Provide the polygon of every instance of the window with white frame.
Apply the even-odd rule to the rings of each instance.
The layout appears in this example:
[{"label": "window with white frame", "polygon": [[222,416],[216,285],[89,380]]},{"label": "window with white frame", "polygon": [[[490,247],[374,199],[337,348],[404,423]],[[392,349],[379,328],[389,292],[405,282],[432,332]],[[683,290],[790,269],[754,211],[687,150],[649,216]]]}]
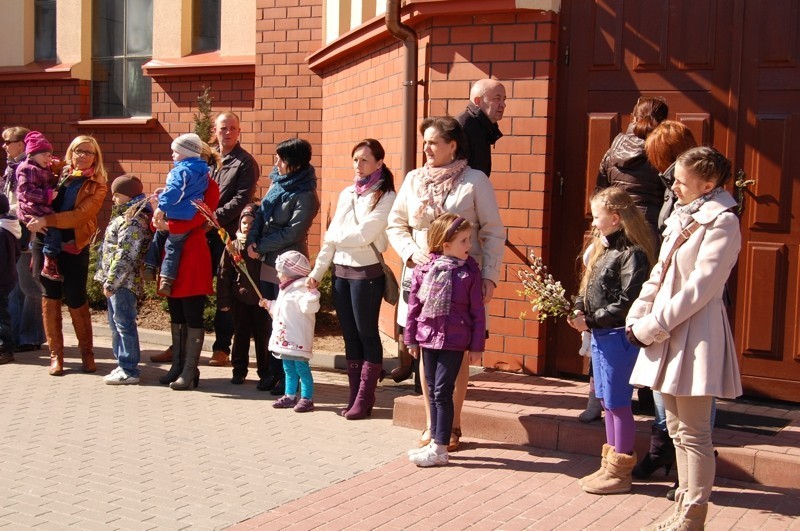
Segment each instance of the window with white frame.
[{"label": "window with white frame", "polygon": [[92,113],[94,117],[126,117],[147,116],[151,114],[152,81],[144,75],[141,67],[152,58],[153,26],[153,0],[94,0],[92,14]]}]

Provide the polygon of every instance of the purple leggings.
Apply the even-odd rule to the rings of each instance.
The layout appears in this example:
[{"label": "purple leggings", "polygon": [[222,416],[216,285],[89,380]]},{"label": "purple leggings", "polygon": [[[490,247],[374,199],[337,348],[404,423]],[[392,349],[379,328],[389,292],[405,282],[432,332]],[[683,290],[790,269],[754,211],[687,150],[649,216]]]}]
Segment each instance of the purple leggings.
[{"label": "purple leggings", "polygon": [[613,446],[616,452],[622,454],[632,454],[634,449],[635,437],[635,425],[632,410],[630,405],[612,409],[607,409],[603,400],[601,400],[605,413],[605,426],[607,442],[609,445]]}]

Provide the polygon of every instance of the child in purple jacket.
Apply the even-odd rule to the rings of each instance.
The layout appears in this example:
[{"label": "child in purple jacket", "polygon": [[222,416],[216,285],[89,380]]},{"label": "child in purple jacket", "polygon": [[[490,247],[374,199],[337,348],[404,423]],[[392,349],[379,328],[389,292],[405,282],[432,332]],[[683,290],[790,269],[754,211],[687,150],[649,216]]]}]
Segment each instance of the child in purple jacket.
[{"label": "child in purple jacket", "polygon": [[[17,214],[20,220],[26,224],[36,217],[43,217],[54,213],[52,202],[56,195],[55,184],[55,177],[51,168],[53,147],[43,134],[37,131],[31,131],[24,137],[26,159],[18,165],[16,170],[17,190]],[[40,274],[46,278],[56,281],[62,281],[63,277],[58,270],[56,259],[61,251],[61,230],[49,226],[43,237],[43,245],[44,263]]]},{"label": "child in purple jacket", "polygon": [[427,446],[409,451],[409,460],[421,468],[447,464],[449,460],[447,449],[450,439],[454,413],[453,395],[456,378],[461,366],[464,351],[469,351],[471,364],[478,362],[484,349],[486,324],[485,310],[482,298],[482,284],[481,271],[476,261],[470,256],[472,224],[462,217],[447,213],[434,220],[428,231],[429,262],[414,269],[408,305],[407,323],[404,332],[404,340],[412,357],[417,358],[422,350],[425,379],[429,389],[431,420],[431,443]]}]

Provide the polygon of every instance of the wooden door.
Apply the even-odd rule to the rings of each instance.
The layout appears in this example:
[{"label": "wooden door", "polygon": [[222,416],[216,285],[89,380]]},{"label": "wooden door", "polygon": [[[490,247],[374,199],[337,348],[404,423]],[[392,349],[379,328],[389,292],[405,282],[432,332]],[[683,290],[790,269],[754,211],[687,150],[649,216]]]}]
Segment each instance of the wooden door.
[{"label": "wooden door", "polygon": [[743,193],[744,205],[742,220],[743,245],[738,267],[735,312],[735,335],[745,392],[786,400],[800,401],[800,218],[800,75],[800,6],[797,2],[766,0],[748,0],[745,4],[743,46],[741,109],[737,132],[737,169],[743,170],[741,181],[755,180]]},{"label": "wooden door", "polygon": [[[573,294],[577,287],[576,258],[580,251],[585,232],[589,228],[588,201],[593,191],[600,160],[616,134],[628,126],[632,109],[639,96],[665,96],[670,108],[670,118],[682,120],[691,128],[699,142],[725,145],[729,141],[731,57],[734,10],[729,0],[657,1],[623,0],[581,1],[562,2],[562,33],[560,41],[555,167],[551,217],[552,235],[547,261],[551,264],[551,270]],[[585,363],[578,355],[579,335],[563,322],[549,324],[547,331],[547,369],[550,374],[581,374]]]}]

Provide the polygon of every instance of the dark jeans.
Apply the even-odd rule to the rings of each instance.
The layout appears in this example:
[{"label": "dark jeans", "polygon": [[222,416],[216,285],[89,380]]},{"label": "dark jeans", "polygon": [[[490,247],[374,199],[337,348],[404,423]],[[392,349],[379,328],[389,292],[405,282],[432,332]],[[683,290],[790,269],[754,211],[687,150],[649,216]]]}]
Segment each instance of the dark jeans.
[{"label": "dark jeans", "polygon": [[346,359],[351,360],[363,360],[376,364],[382,364],[383,350],[378,327],[379,314],[385,285],[385,275],[378,278],[367,280],[352,280],[333,277],[333,300],[344,338]]},{"label": "dark jeans", "polygon": [[46,342],[42,317],[42,287],[32,274],[31,267],[32,256],[30,252],[23,252],[17,263],[17,274],[19,280],[9,296],[9,309],[11,316],[14,338],[15,345],[40,345]]},{"label": "dark jeans", "polygon": [[[156,231],[145,256],[145,264],[152,267],[157,268],[160,261],[160,272],[162,277],[173,280],[177,278],[178,271],[184,245],[188,238],[189,232],[178,234],[171,233],[168,231]],[[162,248],[163,250],[163,261],[161,258]]]},{"label": "dark jeans", "polygon": [[431,424],[431,437],[438,444],[445,445],[449,444],[454,415],[453,395],[456,378],[459,372],[463,358],[463,351],[438,350],[422,348],[422,352],[425,377],[429,392]]},{"label": "dark jeans", "polygon": [[32,259],[34,276],[42,285],[44,297],[52,299],[62,300],[70,308],[78,308],[86,304],[87,300],[86,288],[89,265],[89,248],[88,244],[78,255],[63,252],[56,258],[60,274],[64,277],[63,281],[54,281],[40,276],[43,263],[42,241],[37,238],[32,243]]},{"label": "dark jeans", "polygon": [[[234,324],[232,312],[221,312],[217,305],[214,318],[215,340],[213,347],[213,351],[221,351],[227,353],[231,353],[231,344],[234,333]],[[211,256],[211,270],[214,277],[218,276],[219,266],[224,252],[225,246],[216,230],[210,230],[206,234]]]},{"label": "dark jeans", "polygon": [[188,327],[197,329],[204,328],[203,311],[206,300],[206,295],[197,295],[188,297],[178,298],[168,297],[167,300],[171,323],[178,324],[187,324]]},{"label": "dark jeans", "polygon": [[11,316],[9,312],[9,298],[8,294],[0,294],[0,353],[7,353],[13,355],[15,347],[13,337],[11,320]]},{"label": "dark jeans", "polygon": [[258,379],[266,379],[270,373],[274,373],[273,367],[280,365],[281,361],[271,355],[267,348],[272,329],[272,321],[267,310],[257,305],[249,305],[234,299],[230,311],[221,313],[231,313],[235,324],[233,342],[231,353],[231,362],[233,369],[233,375],[245,377],[248,372],[250,342],[253,338],[255,345]]}]

